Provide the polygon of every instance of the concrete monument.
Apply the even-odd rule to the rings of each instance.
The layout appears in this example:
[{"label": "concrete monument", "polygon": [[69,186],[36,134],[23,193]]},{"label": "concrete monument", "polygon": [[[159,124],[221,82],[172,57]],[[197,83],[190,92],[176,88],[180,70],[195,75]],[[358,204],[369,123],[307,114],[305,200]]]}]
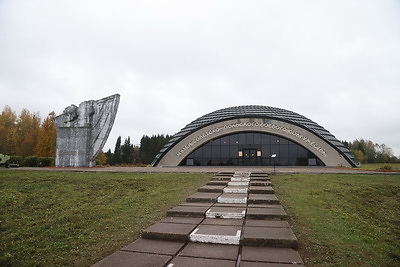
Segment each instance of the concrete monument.
[{"label": "concrete monument", "polygon": [[61,115],[55,117],[55,122],[57,134],[56,145],[56,167],[94,167],[96,164],[96,157],[104,146],[107,140],[115,119],[120,99],[120,95],[116,94],[99,100],[91,100],[82,102],[79,106],[71,105],[65,109]]}]

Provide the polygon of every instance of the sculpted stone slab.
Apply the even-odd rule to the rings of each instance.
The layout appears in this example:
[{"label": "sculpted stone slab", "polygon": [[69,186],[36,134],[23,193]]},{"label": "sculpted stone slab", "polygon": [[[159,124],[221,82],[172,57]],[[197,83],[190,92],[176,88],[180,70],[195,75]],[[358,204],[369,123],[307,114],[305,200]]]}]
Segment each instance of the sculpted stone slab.
[{"label": "sculpted stone slab", "polygon": [[56,167],[94,167],[96,164],[96,157],[104,146],[106,142],[114,122],[119,104],[120,96],[117,94],[96,101],[92,100],[83,102],[78,106],[72,105],[66,108],[63,113],[54,119],[57,133],[56,146]]}]

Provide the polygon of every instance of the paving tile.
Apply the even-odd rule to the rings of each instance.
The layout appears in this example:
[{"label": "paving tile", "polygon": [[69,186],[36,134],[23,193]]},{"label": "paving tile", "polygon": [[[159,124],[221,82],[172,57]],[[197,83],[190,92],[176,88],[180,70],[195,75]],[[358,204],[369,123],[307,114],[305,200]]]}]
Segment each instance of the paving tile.
[{"label": "paving tile", "polygon": [[237,245],[226,245],[214,244],[196,243],[190,242],[185,247],[179,254],[179,256],[194,257],[204,258],[221,259],[233,260],[236,261],[238,256],[239,246]]},{"label": "paving tile", "polygon": [[216,202],[216,199],[222,194],[218,193],[213,193],[197,192],[187,197],[186,201],[189,202],[212,202],[210,203]]},{"label": "paving tile", "polygon": [[227,185],[229,181],[222,181],[212,180],[208,182],[207,185],[221,185],[225,186]]},{"label": "paving tile", "polygon": [[242,203],[247,203],[247,194],[229,194],[223,193],[225,194],[220,195],[217,200],[218,203],[238,203],[238,204]]},{"label": "paving tile", "polygon": [[242,226],[244,221],[243,219],[221,219],[205,218],[201,224],[202,225],[229,225]]},{"label": "paving tile", "polygon": [[139,238],[141,239],[138,239],[134,242],[128,245],[121,249],[121,250],[126,251],[138,252],[158,254],[175,255],[185,244],[185,242],[166,241],[146,239]]},{"label": "paving tile", "polygon": [[262,194],[249,194],[248,199],[248,203],[259,204],[279,204],[279,200],[277,198],[274,194],[270,194],[266,195]]},{"label": "paving tile", "polygon": [[212,180],[217,181],[230,181],[232,176],[214,176],[212,179]]},{"label": "paving tile", "polygon": [[247,204],[245,203],[216,203],[211,206],[212,207],[229,207],[246,208],[247,206]]},{"label": "paving tile", "polygon": [[224,188],[223,191],[225,193],[243,194],[247,194],[248,192],[248,187],[246,186],[228,186]]},{"label": "paving tile", "polygon": [[142,238],[152,239],[156,239],[172,241],[188,241],[188,235],[198,226],[195,224],[185,224],[165,223],[157,223],[145,229],[142,233]]},{"label": "paving tile", "polygon": [[234,219],[240,219],[245,217],[246,213],[246,208],[223,207],[218,207],[212,206],[206,213],[206,218],[215,218]]},{"label": "paving tile", "polygon": [[240,266],[241,267],[300,267],[305,265],[291,264],[285,264],[271,263],[257,262],[241,261]]},{"label": "paving tile", "polygon": [[198,192],[213,192],[222,193],[225,187],[226,186],[216,185],[207,185],[200,187],[198,190]]},{"label": "paving tile", "polygon": [[250,177],[232,177],[230,180],[230,181],[235,182],[248,182],[250,181]]},{"label": "paving tile", "polygon": [[230,181],[232,182],[228,182],[228,186],[248,186],[249,184],[249,182],[236,182]]},{"label": "paving tile", "polygon": [[297,248],[298,245],[297,239],[293,232],[291,228],[277,228],[257,227],[253,227],[245,226],[244,229],[243,238],[241,242],[242,245],[257,246],[271,246],[276,247]]},{"label": "paving tile", "polygon": [[287,213],[282,209],[284,208],[278,209],[280,208],[247,208],[246,217],[250,219],[260,219],[277,218],[281,218],[283,219],[287,217]]},{"label": "paving tile", "polygon": [[203,207],[207,207],[207,208],[211,207],[214,203],[200,202],[184,202],[178,205],[181,206],[192,206]]},{"label": "paving tile", "polygon": [[179,205],[175,207],[169,210],[168,209],[167,216],[173,217],[178,216],[185,216],[200,217],[204,217],[205,212],[208,210],[208,207],[204,207],[188,206],[183,206]]},{"label": "paving tile", "polygon": [[213,259],[199,258],[195,258],[178,256],[171,261],[172,262],[166,266],[169,267],[189,267],[187,266],[194,267],[206,267],[204,266],[211,267],[235,267],[236,265],[236,261],[228,260]]},{"label": "paving tile", "polygon": [[176,216],[174,217],[166,217],[164,218],[159,222],[164,223],[175,223],[192,224],[198,224],[203,221],[203,217],[184,217]]},{"label": "paving tile", "polygon": [[258,194],[274,194],[274,189],[270,186],[250,186],[249,188],[249,192],[251,193]]},{"label": "paving tile", "polygon": [[250,219],[246,219],[245,224],[246,226],[255,227],[261,227],[280,228],[290,228],[289,224],[287,221],[281,220],[260,220]]},{"label": "paving tile", "polygon": [[270,186],[273,184],[269,181],[263,181],[251,180],[250,182],[250,186]]},{"label": "paving tile", "polygon": [[[279,209],[283,209],[283,206],[280,204],[254,204],[250,203],[246,206],[249,208],[262,208]],[[218,203],[214,204],[215,205]]]},{"label": "paving tile", "polygon": [[123,267],[130,267],[134,266],[137,267],[160,266],[164,266],[167,262],[171,260],[172,257],[173,256],[142,253],[125,251],[118,251],[105,258],[99,262],[93,265],[93,267],[116,267],[114,266]]},{"label": "paving tile", "polygon": [[190,235],[190,241],[197,242],[205,243],[224,244],[231,244],[238,245],[240,241],[241,230],[241,226],[232,226],[210,225],[199,225]]},{"label": "paving tile", "polygon": [[266,247],[242,246],[241,261],[253,261],[264,262],[277,263],[284,264],[282,263],[291,264],[304,264],[298,252],[293,249],[289,248],[280,248]]},{"label": "paving tile", "polygon": [[268,177],[253,177],[253,176],[249,179],[252,181],[270,181],[270,178]]}]

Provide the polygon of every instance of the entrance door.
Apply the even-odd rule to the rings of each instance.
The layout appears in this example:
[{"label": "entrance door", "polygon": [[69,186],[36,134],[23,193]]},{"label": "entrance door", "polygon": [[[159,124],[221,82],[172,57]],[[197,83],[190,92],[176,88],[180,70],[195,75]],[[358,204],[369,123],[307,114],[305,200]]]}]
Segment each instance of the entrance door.
[{"label": "entrance door", "polygon": [[256,166],[257,164],[257,150],[255,149],[243,149],[243,165],[246,166]]}]

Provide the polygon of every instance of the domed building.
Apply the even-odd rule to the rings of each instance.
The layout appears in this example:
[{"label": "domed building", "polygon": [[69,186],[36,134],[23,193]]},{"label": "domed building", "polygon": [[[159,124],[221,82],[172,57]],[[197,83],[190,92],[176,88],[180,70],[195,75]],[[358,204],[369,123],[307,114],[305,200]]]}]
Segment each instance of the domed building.
[{"label": "domed building", "polygon": [[288,110],[266,106],[256,106],[250,105],[225,108],[205,115],[190,123],[180,131],[169,141],[155,158],[152,164],[154,166],[270,166],[274,165],[281,166],[336,166],[355,167],[359,165],[354,158],[341,142],[334,137],[330,132],[311,120],[299,114]]}]

